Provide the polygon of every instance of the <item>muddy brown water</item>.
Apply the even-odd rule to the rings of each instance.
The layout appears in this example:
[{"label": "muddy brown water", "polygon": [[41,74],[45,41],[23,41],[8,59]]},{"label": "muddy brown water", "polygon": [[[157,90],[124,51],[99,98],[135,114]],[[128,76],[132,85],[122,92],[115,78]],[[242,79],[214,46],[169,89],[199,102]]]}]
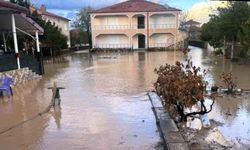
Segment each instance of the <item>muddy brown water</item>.
[{"label": "muddy brown water", "polygon": [[[157,67],[165,63],[173,64],[177,59],[182,61],[185,59],[182,52],[144,52],[122,53],[107,53],[90,55],[88,52],[81,52],[70,54],[51,60],[45,60],[45,69],[46,73],[40,81],[32,81],[14,88],[14,97],[10,99],[6,98],[0,98],[0,131],[5,130],[12,126],[30,118],[42,111],[49,105],[51,98],[51,91],[47,89],[55,82],[66,89],[61,91],[62,102],[61,109],[52,110],[51,112],[26,123],[0,135],[0,149],[8,150],[17,149],[36,149],[40,150],[45,149],[79,149],[108,150],[125,149],[142,150],[161,149],[160,142],[160,138],[158,134],[154,116],[151,109],[151,105],[146,95],[146,91],[153,89],[153,84],[156,79],[156,76],[153,71]],[[214,109],[208,116],[224,124],[218,129],[231,141],[237,141],[246,144],[250,144],[250,98],[247,96],[236,99],[224,98],[218,99],[215,104]],[[231,71],[238,77],[237,82],[240,87],[250,89],[250,67],[247,65],[241,65],[233,64],[229,61],[218,57],[211,56],[210,52],[199,49],[191,46],[192,51],[190,52],[195,64],[210,70],[206,78],[212,84],[219,83],[219,76],[222,71]],[[200,122],[197,122],[190,125],[195,128],[200,128]],[[226,115],[229,111],[231,115]]]}]

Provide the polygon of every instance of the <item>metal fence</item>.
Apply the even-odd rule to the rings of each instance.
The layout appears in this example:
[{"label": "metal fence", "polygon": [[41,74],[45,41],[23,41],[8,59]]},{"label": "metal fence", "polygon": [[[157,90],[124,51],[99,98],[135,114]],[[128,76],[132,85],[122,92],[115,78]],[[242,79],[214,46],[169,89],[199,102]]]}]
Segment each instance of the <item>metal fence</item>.
[{"label": "metal fence", "polygon": [[93,47],[98,48],[113,48],[111,49],[116,48],[130,48],[130,44],[97,44]]},{"label": "metal fence", "polygon": [[[17,69],[17,65],[16,56],[15,54],[5,54],[0,56],[0,72],[2,72]],[[33,58],[33,57],[26,54],[20,53],[20,62],[21,68],[23,68],[27,67],[34,72],[37,72],[35,73],[40,74],[39,63],[36,58]]]},{"label": "metal fence", "polygon": [[130,25],[95,25],[94,28],[96,30],[111,30],[126,29],[130,29]]},{"label": "metal fence", "polygon": [[150,48],[155,48],[168,47],[174,43],[150,43]]},{"label": "metal fence", "polygon": [[172,28],[176,28],[176,25],[174,24],[151,24],[150,27],[150,29],[165,29]]}]

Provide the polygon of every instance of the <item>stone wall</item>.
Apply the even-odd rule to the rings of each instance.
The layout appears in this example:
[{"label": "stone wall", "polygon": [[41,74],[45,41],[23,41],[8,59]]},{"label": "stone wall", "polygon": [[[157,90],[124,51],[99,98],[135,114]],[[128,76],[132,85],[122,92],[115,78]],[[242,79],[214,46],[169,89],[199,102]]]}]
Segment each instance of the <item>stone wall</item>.
[{"label": "stone wall", "polygon": [[19,69],[4,72],[0,72],[0,78],[4,77],[5,76],[11,77],[13,80],[13,84],[16,85],[24,83],[30,80],[38,79],[42,77],[38,75],[27,68],[23,68],[21,69],[17,70]]},{"label": "stone wall", "polygon": [[159,96],[154,92],[150,92],[148,93],[149,99],[152,105],[152,109],[156,119],[157,128],[158,128],[160,135],[163,141],[164,149],[171,150],[189,150],[190,148],[187,141],[185,141],[185,140],[174,121],[170,116],[165,110],[162,104]]}]

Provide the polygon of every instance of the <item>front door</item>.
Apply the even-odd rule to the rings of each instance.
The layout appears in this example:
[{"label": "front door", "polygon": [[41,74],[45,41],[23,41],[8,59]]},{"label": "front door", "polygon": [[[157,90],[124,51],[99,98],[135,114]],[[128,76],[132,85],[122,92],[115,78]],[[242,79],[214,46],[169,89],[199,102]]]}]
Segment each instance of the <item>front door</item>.
[{"label": "front door", "polygon": [[143,35],[138,35],[138,48],[145,48],[145,36]]}]

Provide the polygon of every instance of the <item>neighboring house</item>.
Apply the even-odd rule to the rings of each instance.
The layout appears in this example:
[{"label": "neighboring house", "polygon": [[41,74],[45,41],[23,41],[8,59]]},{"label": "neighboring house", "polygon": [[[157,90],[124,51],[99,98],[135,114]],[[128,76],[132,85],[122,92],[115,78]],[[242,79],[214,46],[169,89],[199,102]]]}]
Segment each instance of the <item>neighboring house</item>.
[{"label": "neighboring house", "polygon": [[183,23],[183,28],[187,29],[191,27],[201,27],[201,23],[193,20],[191,19],[192,20],[188,20],[188,21]]},{"label": "neighboring house", "polygon": [[47,11],[45,5],[41,5],[40,9],[37,8],[32,5],[31,7],[30,5],[30,9],[31,13],[35,11],[37,11],[38,14],[41,15],[44,20],[49,21],[53,23],[60,28],[61,28],[62,32],[66,37],[67,35],[68,41],[67,43],[69,47],[71,46],[70,39],[70,35],[69,22],[70,20],[66,18],[52,13]]},{"label": "neighboring house", "polygon": [[178,38],[179,29],[179,15],[181,10],[172,7],[166,6],[161,5],[156,3],[144,0],[129,0],[124,2],[100,9],[91,12],[91,20],[92,38],[93,48],[124,48],[133,49],[163,47],[168,47],[172,45],[177,42]]},{"label": "neighboring house", "polygon": [[182,28],[186,31],[187,31],[189,39],[189,41],[201,41],[201,39],[200,38],[202,29],[201,28],[201,23],[193,20],[191,19],[192,20],[188,20],[188,21],[183,23],[182,26]]},{"label": "neighboring house", "polygon": [[199,27],[195,26],[191,26],[191,28],[190,26],[188,30],[189,40],[192,41],[201,41],[200,37],[201,35],[202,29]]}]

